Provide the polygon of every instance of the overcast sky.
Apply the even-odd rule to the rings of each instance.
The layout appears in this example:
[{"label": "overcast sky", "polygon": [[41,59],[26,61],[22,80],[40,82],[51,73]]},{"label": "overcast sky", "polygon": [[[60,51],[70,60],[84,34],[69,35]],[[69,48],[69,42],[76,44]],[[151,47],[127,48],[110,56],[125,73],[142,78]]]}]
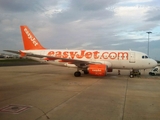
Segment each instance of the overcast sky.
[{"label": "overcast sky", "polygon": [[160,60],[160,0],[0,0],[0,53],[7,49],[14,50],[18,50],[23,49],[23,44],[21,38],[20,25],[27,25],[45,48],[66,49],[95,49],[114,50],[112,49],[121,50],[129,50],[129,49],[143,52],[147,53],[148,38],[148,34],[145,32],[151,31],[150,38],[150,57]]}]

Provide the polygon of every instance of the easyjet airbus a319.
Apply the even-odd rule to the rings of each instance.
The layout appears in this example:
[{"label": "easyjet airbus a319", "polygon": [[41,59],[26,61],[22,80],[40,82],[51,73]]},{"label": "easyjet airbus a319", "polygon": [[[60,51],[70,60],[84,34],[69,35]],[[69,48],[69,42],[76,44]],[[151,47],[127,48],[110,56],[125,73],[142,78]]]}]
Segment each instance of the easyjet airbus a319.
[{"label": "easyjet airbus a319", "polygon": [[23,42],[24,46],[24,50],[17,51],[9,50],[5,50],[5,51],[14,53],[19,54],[20,54],[21,57],[25,57],[42,62],[44,62],[55,65],[70,67],[76,68],[77,69],[73,76],[77,77],[81,76],[81,71],[85,72],[83,73],[85,74],[89,74],[97,76],[105,76],[108,72],[112,72],[113,69],[128,69],[132,72],[130,72],[130,77],[134,77],[135,73],[134,70],[146,69],[154,67],[158,64],[157,63],[156,61],[150,58],[144,53],[136,51],[126,50],[77,50],[57,49],[48,49],[44,48],[30,30],[27,26],[20,26],[21,29]]}]

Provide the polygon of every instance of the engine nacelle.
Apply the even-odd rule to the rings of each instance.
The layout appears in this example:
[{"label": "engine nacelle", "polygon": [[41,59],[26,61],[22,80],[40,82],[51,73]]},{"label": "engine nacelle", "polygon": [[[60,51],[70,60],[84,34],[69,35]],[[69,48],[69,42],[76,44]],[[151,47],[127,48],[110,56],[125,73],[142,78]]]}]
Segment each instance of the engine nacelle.
[{"label": "engine nacelle", "polygon": [[88,70],[89,74],[99,76],[105,76],[107,73],[107,66],[103,64],[95,64],[93,65],[89,65]]}]

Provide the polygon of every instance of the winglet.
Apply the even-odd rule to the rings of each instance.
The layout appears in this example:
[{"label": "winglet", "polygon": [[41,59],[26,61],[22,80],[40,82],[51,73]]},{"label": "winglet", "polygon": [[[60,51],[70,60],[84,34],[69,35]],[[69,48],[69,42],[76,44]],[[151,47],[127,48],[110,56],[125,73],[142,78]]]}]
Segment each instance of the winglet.
[{"label": "winglet", "polygon": [[24,47],[25,50],[34,50],[45,49],[40,43],[34,35],[27,26],[20,26],[21,30],[22,36]]}]

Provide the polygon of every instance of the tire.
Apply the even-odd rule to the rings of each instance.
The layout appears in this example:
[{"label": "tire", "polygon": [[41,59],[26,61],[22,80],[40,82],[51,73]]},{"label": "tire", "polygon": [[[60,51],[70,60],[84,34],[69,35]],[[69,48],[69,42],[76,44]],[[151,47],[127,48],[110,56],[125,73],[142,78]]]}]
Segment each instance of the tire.
[{"label": "tire", "polygon": [[135,76],[132,74],[130,74],[130,78],[133,78]]},{"label": "tire", "polygon": [[81,76],[81,72],[78,71],[74,73],[75,78],[76,77],[80,77]]}]

